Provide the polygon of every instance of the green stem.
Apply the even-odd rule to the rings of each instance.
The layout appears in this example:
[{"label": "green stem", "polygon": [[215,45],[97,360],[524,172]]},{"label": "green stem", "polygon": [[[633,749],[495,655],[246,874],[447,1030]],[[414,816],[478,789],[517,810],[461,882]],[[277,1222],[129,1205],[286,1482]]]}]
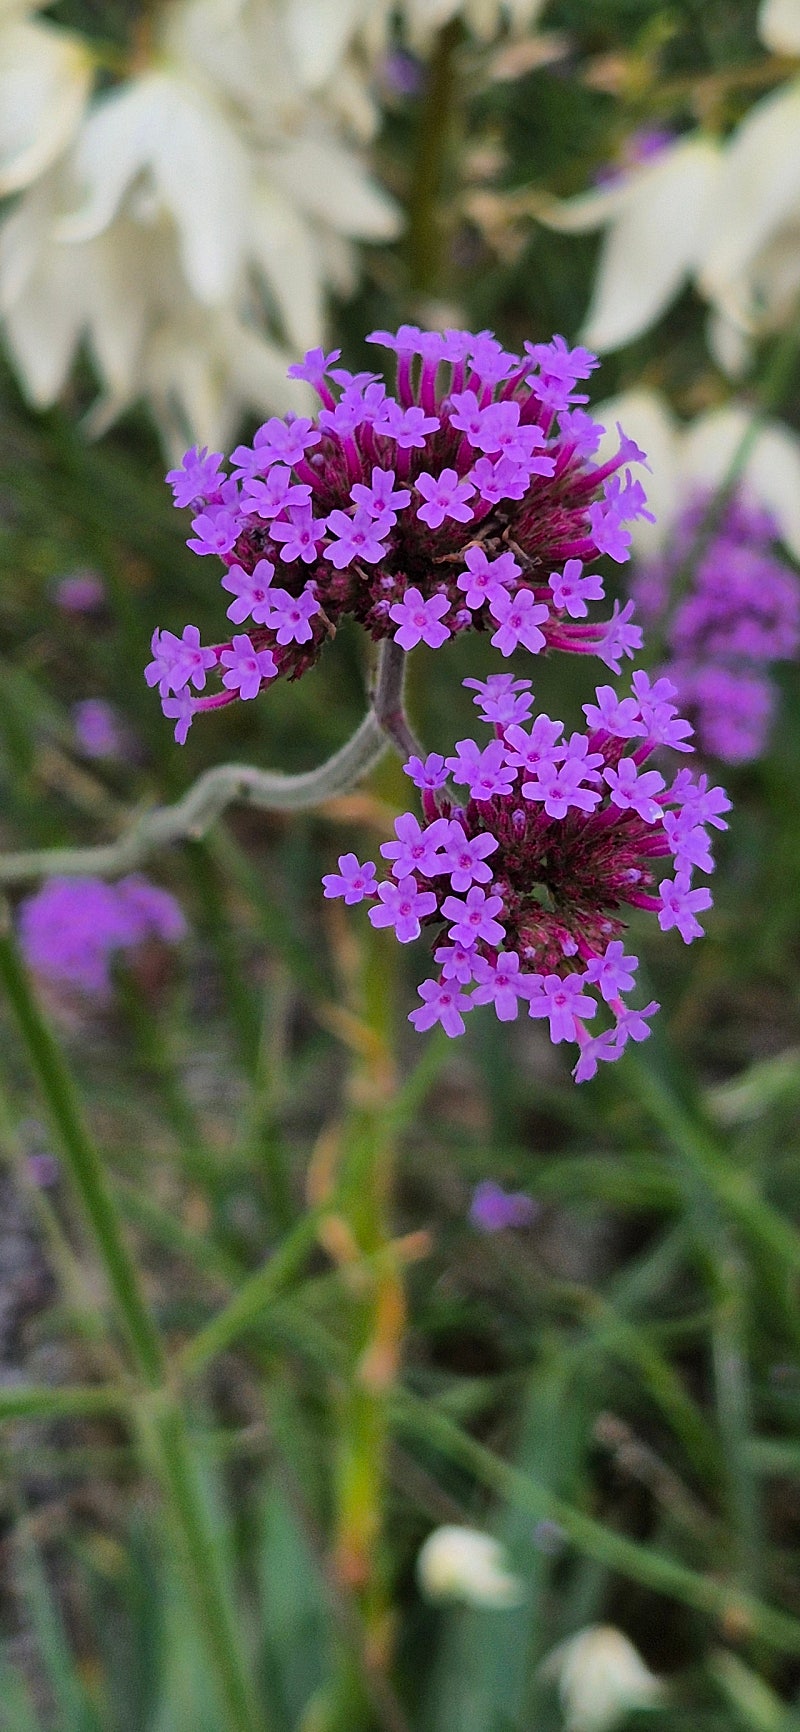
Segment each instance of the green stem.
[{"label": "green stem", "polygon": [[460,23],[456,19],[441,31],[428,65],[426,90],[421,105],[407,205],[408,211],[407,245],[408,283],[412,296],[435,295],[441,292],[443,241],[441,210],[444,172],[456,91],[455,51],[461,35]]},{"label": "green stem", "polygon": [[240,1337],[262,1321],[265,1308],[301,1266],[315,1240],[322,1210],[315,1210],[305,1214],[269,1260],[243,1283],[231,1301],[202,1329],[197,1333],[182,1354],[180,1363],[184,1376],[195,1376],[215,1357],[229,1347]]},{"label": "green stem", "polygon": [[59,1049],[32,992],[14,940],[8,907],[0,907],[0,978],[5,988],[31,1065],[94,1234],[114,1299],[140,1374],[153,1389],[161,1386],[165,1368],[160,1338],[141,1295],[135,1267],[120,1230],[117,1215],[100,1157],[84,1123],[72,1081]]},{"label": "green stem", "polygon": [[53,1388],[48,1386],[24,1385],[18,1387],[0,1388],[0,1423],[21,1419],[53,1420],[62,1418],[123,1417],[127,1411],[127,1395],[117,1387],[98,1386]]},{"label": "green stem", "polygon": [[213,1532],[200,1492],[183,1412],[167,1383],[167,1369],[161,1340],[141,1292],[136,1269],[126,1246],[100,1157],[84,1123],[71,1076],[31,989],[14,940],[8,908],[0,906],[0,972],[20,1034],[86,1214],[128,1342],[140,1385],[131,1408],[160,1483],[183,1566],[186,1587],[225,1714],[226,1732],[263,1732],[263,1724],[252,1701],[245,1663],[238,1643],[235,1616],[216,1560]]}]

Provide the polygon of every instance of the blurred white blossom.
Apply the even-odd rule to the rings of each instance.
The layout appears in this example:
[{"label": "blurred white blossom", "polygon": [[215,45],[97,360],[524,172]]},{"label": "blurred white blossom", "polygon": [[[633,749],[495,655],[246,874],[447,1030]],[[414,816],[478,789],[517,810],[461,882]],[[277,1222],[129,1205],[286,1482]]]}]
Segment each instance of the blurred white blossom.
[{"label": "blurred white blossom", "polygon": [[0,309],[7,345],[27,395],[39,407],[55,401],[85,343],[102,386],[91,421],[98,431],[141,395],[148,398],[170,452],[193,438],[211,445],[225,444],[242,408],[301,408],[305,391],[285,378],[288,354],[323,341],[326,290],[349,291],[356,280],[355,240],[388,240],[399,231],[399,210],[371,176],[351,138],[374,124],[366,94],[348,105],[302,87],[287,35],[287,0],[175,0],[156,16],[151,61],[90,100],[92,71],[88,47],[71,33],[25,17],[32,8],[0,0],[0,186],[25,189],[0,226]]},{"label": "blurred white blossom", "polygon": [[322,87],[355,44],[362,42],[371,56],[384,51],[391,42],[394,22],[398,20],[408,45],[419,53],[427,53],[438,31],[458,16],[471,32],[483,42],[491,41],[505,25],[518,33],[535,26],[547,0],[282,0],[287,35],[300,79],[308,90]]},{"label": "blurred white blossom", "polygon": [[[619,347],[648,330],[690,280],[712,307],[707,336],[717,363],[733,377],[747,367],[754,339],[785,327],[797,311],[800,294],[800,79],[791,78],[755,103],[725,141],[698,131],[667,143],[657,156],[614,178],[611,184],[567,200],[540,199],[535,213],[546,225],[570,233],[605,227],[593,295],[581,337],[601,352]],[[800,0],[764,0],[757,21],[765,45],[781,53],[800,56]]]},{"label": "blurred white blossom", "polygon": [[434,1530],[423,1544],[417,1559],[417,1576],[422,1592],[432,1601],[457,1601],[487,1608],[504,1609],[520,1604],[524,1596],[524,1583],[510,1571],[505,1551],[500,1543],[490,1535],[471,1528],[454,1525],[444,1525]]},{"label": "blurred white blossom", "polygon": [[614,1626],[589,1626],[560,1645],[545,1660],[541,1673],[558,1683],[559,1695],[564,1714],[564,1732],[610,1732],[630,1710],[658,1706],[664,1699],[663,1685],[650,1671],[629,1639]]},{"label": "blurred white blossom", "polygon": [[[638,521],[630,526],[634,548],[640,554],[651,554],[668,542],[672,528],[693,490],[712,490],[724,484],[743,440],[753,423],[753,411],[735,402],[704,412],[689,423],[680,423],[663,395],[640,387],[593,407],[593,413],[607,430],[601,451],[617,449],[615,426],[618,420],[630,436],[647,449],[652,473],[648,478],[648,497],[656,522]],[[742,488],[755,502],[769,509],[777,522],[783,544],[800,560],[800,437],[779,420],[767,420],[755,433],[740,477]]]}]

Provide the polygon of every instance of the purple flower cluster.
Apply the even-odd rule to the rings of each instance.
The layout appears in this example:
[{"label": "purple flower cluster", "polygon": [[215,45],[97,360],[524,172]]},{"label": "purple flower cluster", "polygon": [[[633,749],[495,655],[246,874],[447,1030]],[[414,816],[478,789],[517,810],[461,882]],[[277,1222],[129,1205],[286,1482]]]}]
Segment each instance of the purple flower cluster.
[{"label": "purple flower cluster", "polygon": [[[692,571],[690,588],[678,598],[666,631],[670,660],[665,668],[677,689],[681,705],[694,721],[701,749],[731,764],[752,761],[764,752],[776,704],[776,689],[769,670],[774,662],[796,657],[800,643],[800,578],[777,557],[772,547],[779,531],[770,513],[738,496],[730,505],[715,535],[703,548]],[[668,616],[676,577],[687,565],[710,502],[699,496],[688,505],[677,525],[668,553],[642,567],[634,577],[633,592],[643,620],[654,623]]]},{"label": "purple flower cluster", "polygon": [[[158,690],[181,743],[196,712],[254,697],[281,673],[293,679],[309,669],[345,614],[356,618],[375,640],[392,637],[406,651],[421,642],[435,648],[468,629],[484,630],[504,657],[521,645],[533,654],[552,648],[598,655],[614,672],[642,643],[629,603],[602,621],[589,621],[589,604],[603,599],[603,579],[590,568],[600,555],[622,563],[629,557],[629,521],[647,513],[644,490],[628,465],[645,461],[639,448],[621,433],[617,455],[600,465],[594,461],[603,430],[587,413],[580,385],[598,364],[593,354],[556,336],[551,343],[526,344],[523,356],[506,352],[491,333],[429,332],[403,325],[397,333],[374,332],[368,340],[397,354],[396,394],[374,372],[354,374],[337,365],[339,352],[310,351],[289,373],[313,384],[323,405],[315,417],[270,418],[257,432],[252,445],[234,449],[230,474],[220,454],[193,448],[169,477],[177,506],[193,510],[190,549],[222,559],[228,618],[238,630],[227,642],[205,647],[195,626],[154,632],[146,680]],[[206,692],[208,676],[218,676],[221,688]]]},{"label": "purple flower cluster", "polygon": [[185,936],[186,924],[180,906],[171,894],[140,875],[130,875],[114,884],[91,878],[54,877],[19,906],[19,938],[26,961],[33,970],[50,982],[74,987],[91,996],[106,997],[111,989],[111,960],[118,951],[134,950],[151,938],[175,944]]},{"label": "purple flower cluster", "polygon": [[[647,762],[658,747],[690,753],[690,726],[677,713],[673,684],[638,671],[629,696],[602,685],[586,706],[587,731],[566,735],[563,723],[539,713],[531,723],[530,683],[505,673],[466,682],[494,736],[487,746],[461,739],[451,757],[410,758],[405,771],[421,791],[423,824],[410,812],[396,819],[394,840],[381,847],[391,875],[378,882],[374,864],[347,853],[323,880],[325,897],[370,902],[369,919],[375,927],[391,927],[402,944],[428,932],[437,972],[420,986],[421,1005],[409,1017],[420,1032],[440,1023],[451,1038],[464,1032],[464,1016],[476,1006],[492,1004],[500,1021],[516,1020],[521,1001],[531,1017],[547,1021],[552,1042],[577,1042],[576,1081],[592,1078],[600,1061],[618,1059],[628,1040],[643,1041],[656,1003],[639,1010],[623,999],[634,986],[637,958],[624,952],[622,906],[652,910],[664,932],[676,928],[686,943],[703,934],[698,915],[712,904],[708,887],[693,887],[693,873],[713,871],[707,826],[724,830],[729,801],[723,791],[682,767],[670,782]],[[593,1035],[587,1028],[602,1006],[612,1025]],[[467,794],[457,806],[448,789],[448,775]]]},{"label": "purple flower cluster", "polygon": [[538,1213],[538,1205],[524,1192],[507,1192],[493,1180],[484,1180],[475,1187],[469,1210],[471,1223],[480,1231],[492,1233],[530,1225]]}]

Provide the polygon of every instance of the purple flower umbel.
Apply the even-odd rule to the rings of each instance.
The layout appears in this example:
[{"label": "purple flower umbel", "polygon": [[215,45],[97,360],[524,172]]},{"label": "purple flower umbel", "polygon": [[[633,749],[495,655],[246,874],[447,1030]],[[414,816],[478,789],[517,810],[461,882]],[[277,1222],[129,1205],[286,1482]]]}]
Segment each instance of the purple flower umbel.
[{"label": "purple flower umbel", "polygon": [[[533,655],[552,648],[599,656],[615,670],[642,642],[629,608],[605,621],[589,620],[589,604],[603,600],[603,578],[592,568],[598,556],[627,560],[629,537],[625,524],[645,512],[644,492],[629,468],[643,456],[623,435],[616,457],[598,466],[593,460],[602,432],[582,407],[587,397],[578,387],[598,364],[588,350],[568,347],[561,337],[508,354],[489,332],[429,332],[403,325],[397,333],[374,332],[368,340],[396,353],[396,393],[373,374],[351,375],[319,348],[289,371],[313,384],[322,402],[317,418],[273,417],[232,454],[233,474],[226,473],[219,454],[193,448],[169,477],[177,505],[193,510],[191,549],[221,558],[227,617],[247,629],[249,678],[240,686],[228,676],[243,665],[237,637],[205,649],[194,626],[182,633],[156,632],[148,674],[182,743],[195,714],[254,695],[279,674],[295,679],[315,663],[326,640],[346,614],[354,617],[374,639],[392,638],[405,650],[423,642],[433,649],[469,629],[487,632],[503,657],[521,646]],[[206,674],[221,680],[221,689],[205,692]]]},{"label": "purple flower umbel", "polygon": [[[770,675],[773,663],[797,657],[800,640],[800,578],[773,550],[778,528],[769,513],[738,496],[731,502],[715,534],[695,555],[687,591],[677,597],[665,634],[670,657],[665,670],[677,688],[682,708],[693,720],[701,750],[732,764],[751,761],[763,754],[776,707],[777,689]],[[710,501],[701,495],[691,502],[676,525],[668,552],[637,570],[632,589],[642,616],[655,624],[669,613],[675,581],[692,556]]]},{"label": "purple flower umbel", "polygon": [[[605,686],[585,708],[589,731],[566,736],[563,724],[540,713],[530,726],[498,720],[504,702],[512,716],[520,696],[509,676],[504,687],[469,680],[496,736],[484,751],[467,739],[446,765],[470,791],[467,805],[455,813],[439,772],[427,776],[417,759],[408,768],[422,792],[424,827],[409,813],[396,821],[397,841],[381,848],[396,875],[378,884],[351,854],[340,859],[340,871],[325,878],[326,894],[356,900],[349,887],[357,880],[373,925],[393,926],[401,943],[427,933],[438,974],[420,985],[421,1004],[409,1017],[420,1032],[439,1022],[451,1038],[464,1032],[464,1016],[476,1006],[492,1005],[500,1022],[514,1021],[524,1005],[532,1018],[546,1021],[552,1042],[577,1044],[576,1081],[593,1077],[599,1062],[617,1059],[628,1041],[646,1039],[655,1003],[637,1011],[624,1001],[634,985],[638,959],[624,949],[625,905],[654,912],[663,931],[675,928],[686,943],[703,933],[697,916],[712,904],[709,889],[692,885],[693,871],[713,869],[708,828],[724,829],[729,802],[723,791],[682,768],[669,785],[661,771],[645,767],[655,749],[666,744],[687,752],[686,727],[673,704],[674,686],[635,674],[632,695],[621,697]],[[589,1032],[598,1011],[611,1018],[611,1026]]]}]

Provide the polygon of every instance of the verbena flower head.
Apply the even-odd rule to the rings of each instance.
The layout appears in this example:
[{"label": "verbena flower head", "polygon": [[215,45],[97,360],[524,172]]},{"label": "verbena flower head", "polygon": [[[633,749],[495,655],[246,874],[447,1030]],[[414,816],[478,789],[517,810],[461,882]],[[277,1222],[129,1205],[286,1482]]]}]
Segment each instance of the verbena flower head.
[{"label": "verbena flower head", "polygon": [[[323,880],[326,896],[368,902],[372,925],[393,928],[400,943],[425,935],[437,971],[420,986],[421,1004],[408,1019],[422,1032],[439,1022],[451,1038],[464,1033],[464,1016],[477,1006],[492,1005],[500,1021],[513,1021],[523,1004],[532,1018],[547,1020],[552,1041],[577,1043],[576,1081],[591,1079],[600,1061],[618,1059],[629,1039],[644,1040],[656,1003],[637,1010],[628,1004],[639,960],[625,951],[626,910],[652,910],[662,930],[676,929],[687,944],[703,932],[698,916],[711,906],[710,890],[693,885],[693,873],[713,870],[708,828],[725,829],[729,801],[723,791],[682,767],[670,782],[648,762],[657,747],[687,752],[690,727],[677,713],[671,682],[635,672],[629,696],[602,685],[584,709],[588,730],[567,735],[562,722],[539,713],[528,727],[520,718],[521,683],[506,675],[468,683],[494,735],[488,746],[462,739],[440,772],[414,758],[406,768],[422,795],[422,823],[410,812],[396,820],[396,840],[381,847],[391,875],[376,883],[374,862],[363,866],[350,854]],[[443,780],[447,770],[463,795],[456,805]],[[503,719],[504,705],[517,719]]]},{"label": "verbena flower head", "polygon": [[479,1231],[493,1233],[511,1228],[529,1226],[537,1214],[537,1204],[524,1192],[507,1192],[493,1180],[486,1180],[479,1183],[474,1189],[469,1212],[471,1222]]},{"label": "verbena flower head", "polygon": [[397,333],[374,332],[368,341],[396,353],[397,375],[394,394],[377,373],[352,374],[337,364],[338,352],[311,351],[289,373],[314,385],[322,405],[316,417],[273,417],[257,430],[252,444],[235,448],[229,474],[219,454],[193,448],[169,477],[177,504],[193,510],[191,549],[222,560],[224,602],[233,629],[227,641],[205,647],[195,626],[154,633],[147,672],[182,743],[195,713],[254,696],[280,674],[295,679],[315,663],[326,640],[349,614],[376,640],[392,638],[405,650],[422,642],[434,648],[471,629],[487,632],[503,657],[521,645],[533,655],[552,648],[597,655],[614,670],[642,644],[630,603],[601,620],[589,619],[591,605],[603,599],[603,579],[592,567],[601,555],[621,563],[629,557],[629,521],[646,514],[645,493],[629,467],[644,460],[639,448],[621,433],[618,453],[600,465],[593,460],[603,431],[585,411],[582,384],[598,363],[588,349],[569,349],[561,336],[511,355],[489,333],[429,332],[403,325]]},{"label": "verbena flower head", "polygon": [[91,878],[52,877],[37,893],[23,900],[19,910],[19,938],[26,961],[35,972],[53,983],[74,987],[91,996],[107,997],[111,988],[111,961],[118,952],[135,950],[150,938],[174,944],[184,937],[187,925],[179,905],[172,895],[140,875],[130,875],[114,884]]},{"label": "verbena flower head", "polygon": [[[702,525],[711,501],[700,494],[690,502],[676,525],[668,552],[642,566],[635,576],[632,590],[643,620],[653,623],[666,619],[666,638],[670,657],[665,670],[676,686],[681,705],[694,722],[701,749],[732,764],[753,760],[764,753],[778,695],[769,671],[775,662],[796,657],[800,643],[800,578],[773,550],[779,528],[769,512],[740,495],[732,500],[712,538],[702,545]],[[690,564],[690,585],[672,601],[676,578]],[[692,553],[698,535],[701,539],[699,556],[693,561]]]}]

